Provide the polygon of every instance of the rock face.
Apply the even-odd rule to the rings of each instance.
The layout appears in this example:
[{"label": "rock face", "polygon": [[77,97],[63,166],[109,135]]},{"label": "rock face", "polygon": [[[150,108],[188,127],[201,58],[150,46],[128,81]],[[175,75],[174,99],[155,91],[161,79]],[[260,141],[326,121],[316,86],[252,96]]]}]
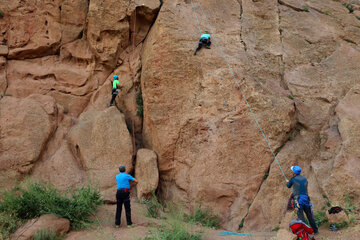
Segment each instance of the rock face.
[{"label": "rock face", "polygon": [[38,161],[44,149],[56,126],[56,120],[57,110],[54,99],[50,96],[36,95],[32,95],[24,99],[20,99],[7,96],[0,100],[0,170],[1,188],[15,180],[21,175],[29,173],[36,161]]},{"label": "rock face", "polygon": [[158,169],[157,156],[155,152],[151,150],[145,149],[139,149],[136,156],[135,175],[136,179],[140,182],[136,185],[137,191],[137,196],[140,200],[149,199],[151,198],[153,193],[157,189],[159,180],[159,173]]},{"label": "rock face", "polygon": [[[0,9],[4,14],[0,24],[0,188],[6,182],[8,187],[25,175],[58,185],[61,190],[91,182],[98,183],[106,199],[114,198],[115,175],[119,164],[126,163],[129,173],[134,167],[132,161],[133,147],[152,149],[158,156],[159,182],[153,175],[148,185],[139,185],[139,198],[145,198],[159,183],[158,192],[163,199],[179,201],[193,210],[200,203],[221,217],[223,227],[236,231],[240,225],[248,229],[265,231],[271,229],[284,219],[286,203],[291,191],[285,187],[284,178],[248,107],[249,103],[285,174],[290,177],[290,165],[299,164],[309,181],[309,194],[318,210],[329,201],[342,206],[346,196],[354,201],[360,198],[359,157],[360,127],[359,123],[360,59],[359,3],[343,1],[315,0],[248,1],[231,0],[224,2],[212,0],[187,1],[153,0],[120,1],[108,0],[40,0],[0,1]],[[148,170],[155,171],[155,155],[140,150],[138,158],[142,160],[149,160],[147,168],[135,167],[138,178],[149,176]],[[116,107],[109,108],[112,74],[119,75],[122,88],[116,100]],[[209,30],[212,37],[212,49],[201,49],[195,57],[194,52],[202,30]],[[144,108],[143,118],[135,113]],[[128,133],[134,132],[134,140]]]},{"label": "rock face", "polygon": [[15,240],[31,240],[37,231],[46,230],[53,230],[58,236],[66,234],[69,231],[70,227],[70,221],[67,219],[63,218],[59,218],[53,215],[49,214],[47,215],[43,215],[39,218],[30,220],[24,225],[15,232],[11,237],[11,239]]},{"label": "rock face", "polygon": [[[145,42],[143,55],[142,86],[144,101],[144,144],[159,154],[160,186],[163,198],[176,199],[194,207],[199,200],[204,205],[212,207],[215,213],[220,215],[225,227],[236,230],[243,219],[245,228],[260,230],[271,229],[283,218],[290,191],[286,189],[284,179],[248,109],[245,100],[238,89],[216,44],[220,45],[243,91],[286,174],[290,176],[290,166],[296,164],[303,166],[303,173],[310,181],[309,191],[314,204],[320,208],[326,201],[322,196],[325,191],[332,201],[344,201],[344,192],[348,192],[353,199],[358,199],[359,188],[350,188],[347,183],[354,181],[357,187],[358,169],[354,165],[360,156],[353,146],[357,138],[356,107],[345,102],[348,97],[352,103],[357,99],[353,89],[359,84],[359,51],[357,46],[360,39],[357,19],[340,2],[332,1],[229,1],[218,10],[218,1],[200,1],[204,12],[197,3],[195,8],[201,29],[209,29],[214,36],[212,50],[202,49],[195,58],[192,54],[199,36],[197,23],[190,3],[166,1],[163,5],[157,20]],[[327,153],[326,136],[331,133],[331,153]],[[187,17],[173,17],[174,12]]]},{"label": "rock face", "polygon": [[132,164],[132,159],[133,149],[131,139],[126,125],[124,117],[114,106],[103,111],[90,110],[80,115],[78,124],[73,127],[69,133],[68,138],[72,152],[79,161],[81,168],[85,170],[91,179],[91,183],[99,185],[101,189],[112,187],[115,185],[115,177],[118,172],[118,167],[122,164],[126,165],[128,171],[131,172],[133,167]]},{"label": "rock face", "polygon": [[[271,154],[247,108],[245,101],[238,90],[220,52],[214,47],[211,51],[206,49],[200,51],[197,58],[192,55],[199,35],[190,4],[166,2],[145,43],[142,73],[142,86],[144,101],[144,133],[145,145],[153,149],[159,155],[160,185],[164,198],[175,198],[193,207],[201,203],[214,209],[214,213],[219,215],[228,228],[236,229],[247,213],[248,208],[254,199],[272,160]],[[222,46],[226,46],[226,54],[230,63],[240,77],[240,84],[245,92],[275,150],[288,138],[288,134],[296,124],[294,104],[288,97],[289,91],[281,87],[281,70],[276,55],[271,60],[259,55],[264,61],[272,61],[272,65],[264,66],[262,70],[270,72],[256,83],[254,76],[258,74],[248,67],[252,66],[257,70],[246,56],[243,44],[239,37],[241,25],[237,20],[240,16],[240,4],[236,1],[229,1],[221,16],[224,21],[212,23]],[[214,18],[219,17],[216,10],[217,6],[214,1],[202,2],[209,13],[215,12]],[[181,18],[171,18],[171,12],[181,8],[184,14],[192,17],[185,21]],[[272,46],[267,46],[263,55],[279,53]],[[273,31],[267,38],[279,38],[279,32]],[[264,90],[266,84],[272,86],[272,92]],[[205,23],[205,18],[201,15],[201,22]]]},{"label": "rock face", "polygon": [[[89,180],[99,181],[105,173],[105,180],[100,186],[102,190],[115,185],[113,176],[120,162],[127,163],[129,171],[133,168],[131,160],[132,146],[123,116],[116,110],[106,111],[111,96],[110,75],[120,69],[124,86],[123,93],[118,97],[119,107],[125,111],[127,122],[135,121],[135,133],[141,136],[142,118],[136,115],[136,93],[140,91],[141,47],[150,27],[154,21],[161,2],[156,0],[141,1],[121,1],[121,3],[111,1],[81,0],[47,1],[27,0],[23,1],[0,1],[0,9],[3,13],[0,23],[0,112],[1,120],[0,169],[1,187],[10,187],[26,173],[31,177],[51,183],[62,189],[87,184]],[[97,139],[91,139],[92,135],[85,130],[93,131]],[[97,143],[86,143],[86,136]],[[105,151],[104,155],[95,154],[96,159],[91,154]],[[78,126],[77,122],[83,123],[88,129]],[[82,150],[81,154],[76,151],[76,145]],[[96,99],[96,106],[90,99]],[[80,134],[74,138],[73,132]]]}]

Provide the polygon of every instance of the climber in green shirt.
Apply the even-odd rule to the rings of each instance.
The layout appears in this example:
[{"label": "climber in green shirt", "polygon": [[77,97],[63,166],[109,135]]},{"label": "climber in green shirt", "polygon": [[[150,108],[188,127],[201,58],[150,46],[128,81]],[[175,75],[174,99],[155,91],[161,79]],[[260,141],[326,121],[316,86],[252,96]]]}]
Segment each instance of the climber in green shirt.
[{"label": "climber in green shirt", "polygon": [[110,107],[115,105],[114,102],[115,99],[119,92],[119,84],[118,75],[114,75],[113,77],[114,81],[113,80],[112,96],[110,103]]}]

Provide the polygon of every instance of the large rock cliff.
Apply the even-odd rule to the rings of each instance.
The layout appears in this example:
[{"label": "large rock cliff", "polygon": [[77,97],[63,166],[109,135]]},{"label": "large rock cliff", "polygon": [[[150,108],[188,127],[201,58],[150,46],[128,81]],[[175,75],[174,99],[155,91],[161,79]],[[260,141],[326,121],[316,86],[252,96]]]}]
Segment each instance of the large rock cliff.
[{"label": "large rock cliff", "polygon": [[[181,203],[190,210],[201,204],[220,216],[224,228],[235,230],[241,226],[255,230],[269,230],[282,220],[289,192],[279,167],[255,120],[254,114],[288,179],[291,165],[299,164],[309,181],[309,191],[316,208],[321,208],[327,201],[342,204],[345,194],[356,200],[360,197],[360,154],[358,146],[360,142],[360,21],[359,4],[353,3],[351,11],[338,0],[230,0],[226,1],[208,0],[89,0],[22,1],[0,0],[0,8],[4,16],[0,20],[0,188],[9,187],[26,176],[52,183],[63,189],[92,181],[99,185],[106,196],[112,196],[117,165],[126,164],[132,172],[136,147],[145,147],[156,152],[159,166],[159,197]],[[116,100],[117,107],[109,108],[112,74],[120,75],[121,91]],[[209,30],[212,37],[212,49],[203,49],[193,55],[202,30]],[[142,91],[144,117],[137,116],[137,104]]]}]

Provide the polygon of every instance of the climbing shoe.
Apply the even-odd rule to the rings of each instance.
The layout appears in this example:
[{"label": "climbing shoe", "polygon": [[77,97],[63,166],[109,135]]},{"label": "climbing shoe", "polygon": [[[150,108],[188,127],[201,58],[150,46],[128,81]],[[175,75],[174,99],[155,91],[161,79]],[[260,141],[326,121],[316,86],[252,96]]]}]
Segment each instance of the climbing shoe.
[{"label": "climbing shoe", "polygon": [[194,54],[195,55],[198,53],[195,51]]},{"label": "climbing shoe", "polygon": [[211,47],[209,46],[204,46],[208,49],[211,49]]},{"label": "climbing shoe", "polygon": [[132,228],[136,227],[136,224],[130,224],[132,225],[127,225],[127,228]]},{"label": "climbing shoe", "polygon": [[115,228],[120,228],[120,225],[115,225]]}]

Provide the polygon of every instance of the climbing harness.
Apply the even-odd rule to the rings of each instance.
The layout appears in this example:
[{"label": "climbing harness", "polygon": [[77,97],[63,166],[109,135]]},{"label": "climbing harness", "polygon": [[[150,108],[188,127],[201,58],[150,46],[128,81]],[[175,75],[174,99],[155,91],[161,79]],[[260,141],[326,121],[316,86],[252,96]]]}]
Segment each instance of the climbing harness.
[{"label": "climbing harness", "polygon": [[[251,113],[267,144],[283,175],[286,181],[288,179],[287,178],[270,144],[254,113],[238,81],[235,75],[233,70],[230,65],[222,49],[215,36],[215,33],[201,4],[199,0],[196,0],[202,12],[203,16],[205,16],[206,21],[209,26],[214,40],[222,55],[235,81],[235,82],[239,89]],[[193,1],[191,0],[191,2],[193,9],[197,22],[200,33],[201,35],[201,29],[199,21]]]},{"label": "climbing harness", "polygon": [[260,234],[248,234],[240,233],[232,232],[224,231],[219,234],[217,235],[219,236],[234,235],[246,236],[263,237],[271,237],[275,235],[266,234],[260,235],[262,234],[258,235]]}]

